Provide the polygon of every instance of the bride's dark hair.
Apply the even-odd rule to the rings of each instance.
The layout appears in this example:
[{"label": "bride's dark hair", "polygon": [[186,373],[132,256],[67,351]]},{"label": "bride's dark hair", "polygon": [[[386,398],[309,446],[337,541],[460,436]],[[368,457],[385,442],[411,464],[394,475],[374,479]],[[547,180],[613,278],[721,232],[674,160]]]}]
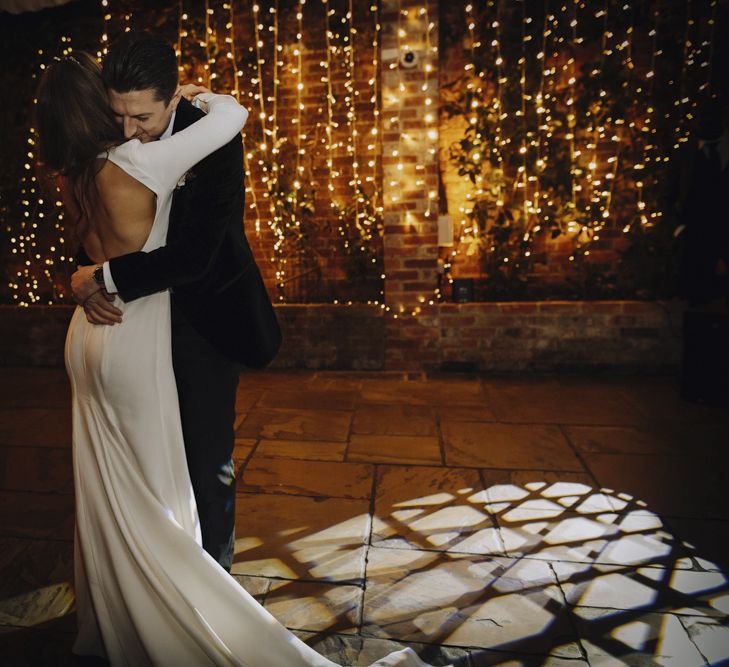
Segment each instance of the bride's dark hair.
[{"label": "bride's dark hair", "polygon": [[56,60],[44,72],[37,91],[36,119],[39,137],[39,150],[41,174],[47,177],[63,176],[66,180],[66,195],[71,197],[79,212],[79,221],[83,217],[90,221],[98,199],[95,177],[104,162],[97,163],[97,157],[112,146],[121,144],[125,140],[109,104],[99,65],[91,55],[83,52],[74,52],[73,56]]}]

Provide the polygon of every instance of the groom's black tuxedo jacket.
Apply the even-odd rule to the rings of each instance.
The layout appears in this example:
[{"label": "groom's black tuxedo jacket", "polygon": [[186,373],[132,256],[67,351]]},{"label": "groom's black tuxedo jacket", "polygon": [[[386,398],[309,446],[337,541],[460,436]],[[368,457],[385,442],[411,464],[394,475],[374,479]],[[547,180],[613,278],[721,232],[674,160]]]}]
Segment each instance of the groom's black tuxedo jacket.
[{"label": "groom's black tuxedo jacket", "polygon": [[[243,229],[244,194],[243,144],[241,134],[194,166],[173,194],[168,234],[166,245],[148,253],[137,252],[110,259],[110,270],[120,295],[126,302],[171,287],[174,301],[196,330],[224,355],[250,367],[263,367],[272,360],[280,347],[281,333],[275,314]],[[183,130],[203,116],[203,112],[183,99],[178,105],[172,133]]]}]

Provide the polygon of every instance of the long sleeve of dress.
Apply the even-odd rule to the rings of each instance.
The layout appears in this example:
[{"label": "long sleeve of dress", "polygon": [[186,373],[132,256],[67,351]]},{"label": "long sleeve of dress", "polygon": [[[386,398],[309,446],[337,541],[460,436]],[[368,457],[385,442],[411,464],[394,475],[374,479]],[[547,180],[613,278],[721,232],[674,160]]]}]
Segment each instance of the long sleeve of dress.
[{"label": "long sleeve of dress", "polygon": [[205,93],[197,97],[207,106],[208,114],[185,129],[162,141],[155,141],[144,144],[135,140],[128,142],[128,157],[135,169],[132,175],[157,193],[173,190],[180,179],[185,173],[204,158],[229,142],[244,126],[249,112],[231,96]]}]

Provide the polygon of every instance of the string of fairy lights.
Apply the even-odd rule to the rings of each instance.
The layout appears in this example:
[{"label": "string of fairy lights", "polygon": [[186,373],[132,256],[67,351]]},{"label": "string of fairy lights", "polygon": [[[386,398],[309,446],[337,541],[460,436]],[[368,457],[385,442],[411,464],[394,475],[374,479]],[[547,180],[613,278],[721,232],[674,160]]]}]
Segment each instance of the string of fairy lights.
[{"label": "string of fairy lights", "polygon": [[[420,56],[412,77],[396,58],[383,59],[379,2],[371,0],[364,12],[351,0],[292,0],[295,16],[287,15],[276,0],[207,0],[199,6],[177,0],[175,49],[180,72],[216,89],[223,85],[251,109],[251,121],[244,132],[247,211],[257,235],[268,238],[278,300],[285,301],[287,287],[294,278],[291,238],[301,238],[305,206],[314,206],[313,215],[331,219],[346,248],[381,258],[381,219],[386,210],[401,210],[403,193],[422,192],[424,210],[405,214],[414,231],[438,212],[438,192],[427,167],[437,162],[440,123],[437,84],[438,48],[430,2],[397,2],[395,33],[397,54],[415,50]],[[506,5],[502,0],[463,1],[466,85],[473,96],[463,120],[475,126],[484,112],[492,119],[493,133],[476,132],[471,158],[484,166],[458,206],[456,245],[447,253],[446,271],[457,270],[465,238],[479,233],[471,218],[476,202],[489,195],[498,211],[517,210],[522,226],[521,256],[529,259],[542,231],[555,226],[587,256],[602,232],[619,220],[621,232],[654,225],[662,214],[655,202],[655,170],[669,159],[659,140],[659,124],[666,115],[674,125],[677,145],[686,140],[698,93],[712,93],[718,0],[711,0],[708,13],[699,9],[695,0],[684,0],[685,30],[680,39],[681,65],[672,82],[658,80],[668,36],[657,4],[649,13],[652,24],[637,44],[635,24],[617,17],[634,12],[640,0],[544,0],[543,11],[524,0]],[[41,192],[34,173],[36,133],[31,127],[20,190],[19,220],[11,221],[10,251],[18,268],[9,283],[13,300],[20,305],[67,300],[60,276],[74,261],[60,197]],[[103,59],[114,32],[132,29],[134,16],[113,0],[99,0],[102,20],[97,56]],[[589,75],[597,94],[584,111],[577,108],[584,58],[586,25],[602,24],[602,38]],[[628,90],[642,110],[631,119],[602,108],[619,91],[609,88],[605,73],[618,68],[629,75]],[[557,148],[566,147],[569,177],[565,193],[555,193],[547,177]],[[616,213],[616,183],[625,188],[626,173],[634,187],[634,215],[625,219],[625,206]],[[64,34],[55,50],[38,51],[38,74],[48,65],[52,56],[72,53],[71,38]],[[406,97],[417,94],[423,105],[417,125],[404,121]],[[662,110],[654,100],[659,87],[673,89],[672,109]],[[53,224],[55,241],[40,248],[39,226]],[[370,302],[399,315],[409,311],[385,301],[383,292]],[[328,204],[325,211],[308,192],[318,180]],[[418,297],[421,304],[443,296],[436,290]],[[379,72],[392,72],[395,83],[384,85]],[[383,152],[383,132],[397,139]],[[518,21],[518,32],[508,31],[504,20]],[[519,35],[519,47],[509,45],[506,34]],[[637,150],[627,150],[629,137],[637,137]],[[648,48],[644,58],[636,58],[636,50]],[[319,81],[310,77],[318,63]],[[505,131],[516,122],[517,133]]]},{"label": "string of fairy lights", "polygon": [[[715,49],[717,6],[712,0],[709,12],[698,10],[695,0],[684,0],[685,30],[681,41],[682,55],[675,77],[661,82],[661,94],[673,87],[673,109],[666,110],[675,124],[675,146],[660,146],[657,134],[656,85],[657,60],[665,56],[657,38],[661,29],[670,40],[668,26],[659,27],[660,9],[658,3],[647,12],[654,24],[637,45],[633,15],[636,8],[651,4],[634,0],[544,0],[539,34],[534,19],[534,5],[522,1],[511,3],[488,0],[481,4],[464,2],[465,35],[463,88],[471,94],[459,103],[463,120],[477,128],[488,113],[489,136],[466,129],[464,135],[469,143],[466,159],[473,165],[483,164],[483,168],[466,170],[472,182],[463,187],[456,243],[444,262],[451,279],[461,266],[472,272],[473,244],[479,241],[483,253],[492,253],[501,262],[528,260],[537,244],[548,252],[550,239],[537,233],[549,230],[574,247],[568,258],[588,257],[607,229],[628,234],[636,227],[651,228],[662,214],[657,205],[656,169],[668,161],[671,150],[687,140],[691,118],[702,92],[711,92],[711,66]],[[494,208],[493,221],[505,212],[522,234],[518,251],[506,246],[500,248],[478,229],[476,210],[484,201]],[[563,145],[568,156],[564,191],[548,184],[559,165],[553,161]],[[649,46],[650,64],[636,62],[635,51]],[[632,94],[630,118],[615,100]],[[625,204],[626,192],[633,196],[633,208]],[[512,45],[504,49],[505,34]],[[520,26],[519,46],[515,26]]]},{"label": "string of fairy lights", "polygon": [[[8,227],[10,234],[11,254],[18,256],[19,265],[9,284],[15,301],[20,307],[42,302],[40,280],[50,285],[53,298],[64,299],[64,290],[57,282],[54,273],[74,259],[69,256],[72,251],[68,243],[63,204],[58,188],[40,187],[34,169],[38,136],[34,127],[30,127],[20,186],[20,218],[14,229]],[[39,245],[40,226],[52,225],[56,238],[48,247]],[[73,51],[70,36],[60,35],[59,56],[70,56]],[[40,48],[37,53],[39,59],[38,70],[32,74],[35,81],[46,67],[48,54]]]},{"label": "string of fairy lights", "polygon": [[296,11],[297,32],[294,53],[296,60],[295,70],[296,78],[296,116],[290,120],[295,126],[296,137],[295,144],[296,153],[294,175],[293,207],[295,212],[298,206],[299,192],[301,188],[301,181],[304,169],[301,162],[302,154],[302,115],[305,109],[302,99],[302,92],[304,88],[303,77],[303,52],[304,48],[303,37],[303,11],[305,0],[298,0]]}]

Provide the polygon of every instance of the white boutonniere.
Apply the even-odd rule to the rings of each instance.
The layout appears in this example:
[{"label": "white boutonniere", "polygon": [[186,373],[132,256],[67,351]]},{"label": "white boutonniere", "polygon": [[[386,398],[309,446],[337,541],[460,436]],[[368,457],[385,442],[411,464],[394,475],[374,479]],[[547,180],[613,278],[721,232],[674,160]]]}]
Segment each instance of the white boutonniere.
[{"label": "white boutonniere", "polygon": [[188,181],[193,179],[195,176],[194,172],[188,171],[181,176],[176,185],[176,189],[183,187]]}]

